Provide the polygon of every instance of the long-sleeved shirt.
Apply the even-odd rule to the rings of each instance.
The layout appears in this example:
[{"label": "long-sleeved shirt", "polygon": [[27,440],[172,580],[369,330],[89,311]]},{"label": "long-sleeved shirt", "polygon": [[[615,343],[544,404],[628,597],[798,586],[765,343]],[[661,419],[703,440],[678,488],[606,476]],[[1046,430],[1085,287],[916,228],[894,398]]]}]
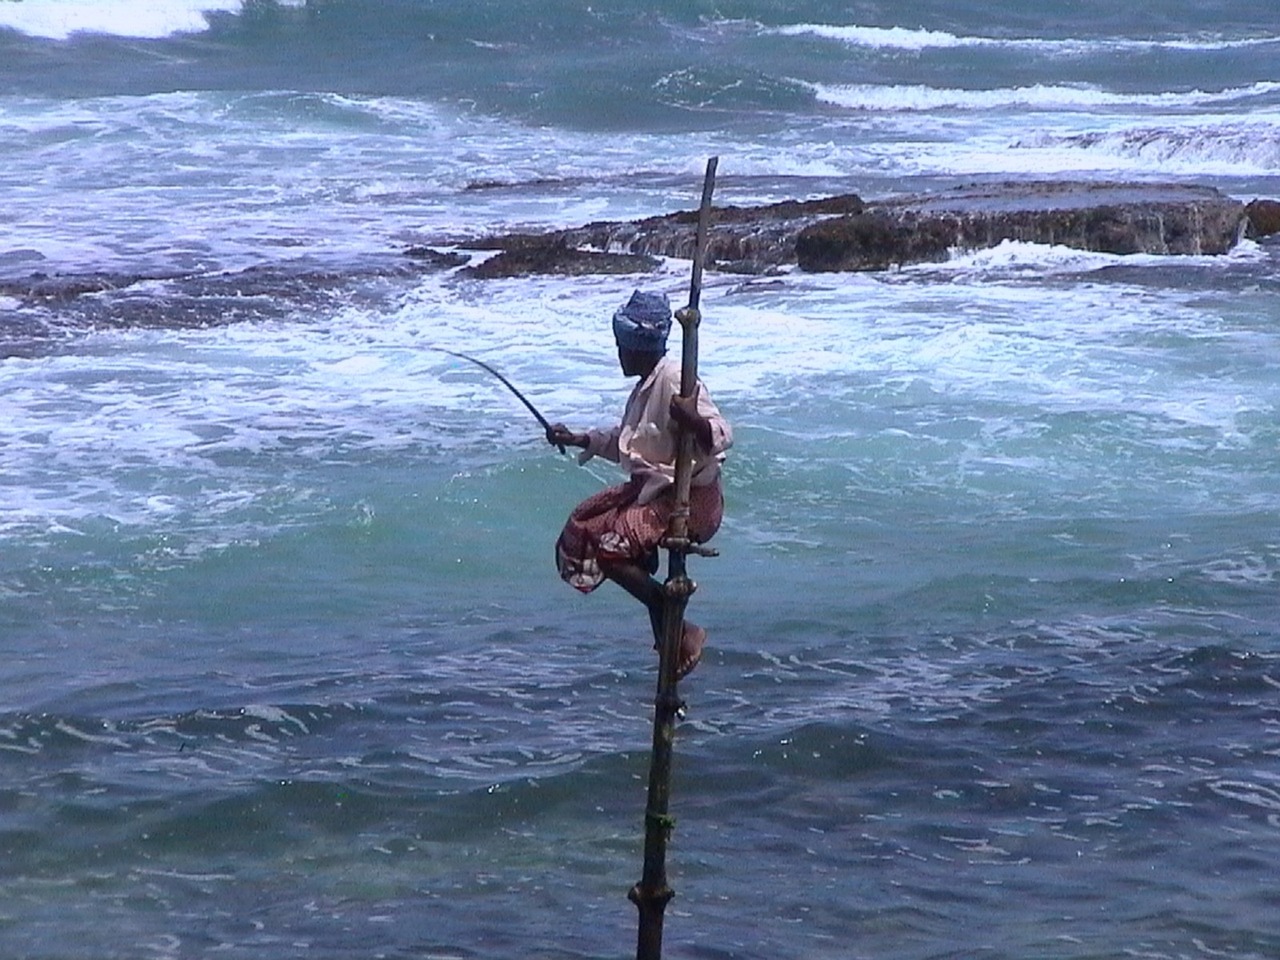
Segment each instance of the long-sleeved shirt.
[{"label": "long-sleeved shirt", "polygon": [[[633,390],[626,404],[621,422],[612,428],[587,431],[589,444],[578,457],[581,464],[598,455],[620,464],[632,478],[642,478],[643,484],[637,503],[649,503],[674,482],[674,467],[677,451],[677,424],[670,414],[671,398],[680,394],[681,367],[678,360],[667,355]],[[697,412],[710,423],[712,446],[708,452],[695,442],[691,484],[698,486],[713,484],[720,475],[720,465],[732,443],[732,429],[699,380],[697,395]]]}]

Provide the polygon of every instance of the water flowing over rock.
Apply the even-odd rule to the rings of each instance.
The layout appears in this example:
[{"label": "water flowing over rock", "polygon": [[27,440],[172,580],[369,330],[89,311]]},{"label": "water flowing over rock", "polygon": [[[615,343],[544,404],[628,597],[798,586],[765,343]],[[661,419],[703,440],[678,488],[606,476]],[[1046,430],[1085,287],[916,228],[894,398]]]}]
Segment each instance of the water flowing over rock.
[{"label": "water flowing over rock", "polygon": [[476,264],[465,268],[464,273],[484,280],[533,274],[549,274],[574,276],[594,274],[615,274],[645,272],[655,269],[659,262],[655,258],[639,252],[604,252],[582,249],[581,245],[573,244],[562,234],[539,235],[514,234],[499,238],[493,238],[476,245],[476,249],[498,249],[498,253]]},{"label": "water flowing over rock", "polygon": [[[1007,240],[1062,245],[1094,252],[1209,255],[1225,253],[1238,243],[1248,222],[1243,204],[1212,188],[1178,184],[1037,182],[970,185],[940,192],[866,201],[854,194],[756,207],[720,207],[713,210],[708,245],[708,264],[721,271],[763,275],[793,266],[809,272],[876,270],[912,263],[944,260],[951,251],[988,248]],[[627,222],[602,222],[535,237],[491,238],[479,246],[521,252],[495,264],[487,275],[518,275],[523,272],[592,272],[591,262],[580,262],[585,250],[599,255],[691,258],[695,240],[696,214],[692,210]],[[607,262],[600,263],[613,271],[645,269],[643,261]]]},{"label": "water flowing over rock", "polygon": [[[331,262],[305,258],[251,266],[242,270],[212,271],[155,270],[144,272],[31,273],[25,277],[0,278],[0,356],[25,355],[56,335],[92,329],[192,329],[287,318],[326,305],[377,303],[414,283],[423,274],[458,268],[470,260],[466,255],[413,246],[405,251]],[[21,327],[13,318],[21,310]]]},{"label": "water flowing over rock", "polygon": [[808,271],[878,269],[895,264],[944,259],[950,249],[970,250],[991,247],[1008,240],[1067,246],[1077,249],[1114,254],[1209,255],[1226,253],[1240,241],[1244,224],[1244,205],[1209,187],[1158,184],[1066,183],[1031,183],[963,187],[935,194],[896,198],[871,205],[861,216],[828,220],[804,229],[797,237],[797,263]]}]

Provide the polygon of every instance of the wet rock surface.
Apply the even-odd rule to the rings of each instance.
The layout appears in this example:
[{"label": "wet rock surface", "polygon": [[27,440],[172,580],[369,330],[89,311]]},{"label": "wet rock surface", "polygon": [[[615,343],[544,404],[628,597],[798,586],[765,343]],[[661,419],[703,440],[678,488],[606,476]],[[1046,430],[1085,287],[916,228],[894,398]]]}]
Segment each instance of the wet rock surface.
[{"label": "wet rock surface", "polygon": [[1280,201],[1265,199],[1255,199],[1245,206],[1246,214],[1248,221],[1247,236],[1254,239],[1260,239],[1280,234]]},{"label": "wet rock surface", "polygon": [[[938,259],[946,253],[937,248],[982,249],[1010,240],[1065,246],[1083,250],[1116,254],[1211,255],[1226,253],[1240,241],[1244,222],[1244,205],[1213,188],[1172,184],[1078,183],[1039,183],[966,186],[935,194],[889,199],[870,208],[872,213],[891,222],[905,242],[901,262]],[[856,252],[851,265],[836,269],[864,269]],[[872,253],[892,254],[895,250],[882,248]],[[799,262],[802,269],[812,269],[803,258]]]},{"label": "wet rock surface", "polygon": [[[719,271],[752,274],[764,274],[796,262],[795,249],[796,236],[805,227],[832,217],[861,214],[866,206],[860,197],[850,194],[805,201],[789,201],[756,207],[713,207],[708,238],[707,258]],[[681,211],[631,222],[603,222],[561,232],[559,236],[570,246],[685,259],[692,259],[696,238],[697,211]]]},{"label": "wet rock surface", "polygon": [[[716,270],[760,275],[795,266],[805,271],[878,270],[904,264],[944,260],[952,250],[983,249],[1009,240],[1061,245],[1095,252],[1210,255],[1225,253],[1239,242],[1248,223],[1244,205],[1212,188],[1178,184],[1039,182],[972,185],[934,193],[867,201],[853,194],[806,201],[793,201],[757,207],[714,208],[708,237],[708,261]],[[683,211],[636,221],[594,223],[537,237],[493,237],[485,242],[504,251],[501,276],[546,272],[592,272],[593,262],[611,269],[645,269],[643,261],[614,262],[620,256],[691,258],[695,242],[696,211]],[[580,259],[588,251],[603,259]]]}]

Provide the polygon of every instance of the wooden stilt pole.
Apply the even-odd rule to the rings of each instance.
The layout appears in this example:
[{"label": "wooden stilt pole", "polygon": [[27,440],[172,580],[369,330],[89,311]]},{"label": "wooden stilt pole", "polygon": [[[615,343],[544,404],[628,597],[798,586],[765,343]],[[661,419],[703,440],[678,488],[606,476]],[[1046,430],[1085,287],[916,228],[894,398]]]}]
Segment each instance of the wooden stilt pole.
[{"label": "wooden stilt pole", "polygon": [[[690,551],[714,555],[714,551],[698,548],[689,541],[688,524],[694,438],[689,430],[681,429],[675,472],[675,503],[664,544],[668,551],[668,575],[664,585],[665,591],[661,636],[657,637],[660,654],[645,824],[643,878],[628,893],[640,912],[636,960],[660,960],[665,906],[675,894],[666,881],[666,845],[675,820],[669,815],[671,764],[676,721],[683,707],[677,691],[677,672],[685,608],[696,586],[686,574],[686,558]],[[681,396],[692,397],[697,387],[699,304],[711,203],[718,157],[711,157],[707,164],[697,229],[688,306],[675,312],[683,331]]]}]

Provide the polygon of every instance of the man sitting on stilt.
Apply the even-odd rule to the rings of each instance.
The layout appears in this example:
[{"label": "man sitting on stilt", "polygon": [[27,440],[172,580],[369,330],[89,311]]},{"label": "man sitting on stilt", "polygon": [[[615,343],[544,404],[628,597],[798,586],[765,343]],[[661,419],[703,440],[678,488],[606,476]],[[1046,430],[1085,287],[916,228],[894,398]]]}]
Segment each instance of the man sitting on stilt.
[{"label": "man sitting on stilt", "polygon": [[[612,580],[647,606],[655,641],[662,632],[663,586],[652,576],[658,570],[658,550],[674,507],[674,475],[679,425],[693,434],[694,448],[688,527],[691,541],[705,544],[720,527],[723,505],[719,468],[732,442],[732,430],[699,380],[693,398],[680,397],[680,361],[665,356],[672,315],[666,296],[638,291],[613,316],[613,328],[623,375],[641,378],[627,402],[619,425],[578,434],[557,423],[546,432],[550,444],[581,447],[580,463],[599,455],[620,464],[630,477],[625,483],[607,488],[584,501],[571,514],[555,546],[560,577],[583,593],[592,592],[604,579]],[[684,677],[701,659],[707,631],[686,620],[682,630],[677,676]]]}]

